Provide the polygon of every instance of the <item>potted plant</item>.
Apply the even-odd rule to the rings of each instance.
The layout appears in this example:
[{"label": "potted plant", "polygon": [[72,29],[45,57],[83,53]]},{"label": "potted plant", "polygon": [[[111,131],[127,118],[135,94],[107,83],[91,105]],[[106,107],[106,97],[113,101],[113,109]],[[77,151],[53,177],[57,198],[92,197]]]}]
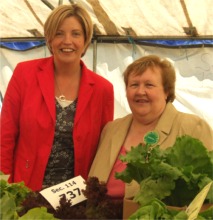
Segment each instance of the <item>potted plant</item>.
[{"label": "potted plant", "polygon": [[[164,150],[161,149],[159,145],[154,146],[148,142],[144,145],[140,144],[136,147],[132,147],[130,152],[119,158],[128,165],[123,172],[115,174],[117,178],[129,184],[132,181],[136,181],[139,186],[139,190],[132,200],[126,200],[127,203],[136,203],[133,206],[132,215],[128,219],[148,219],[145,217],[149,216],[149,219],[178,219],[178,215],[182,219],[189,219],[185,211],[187,207],[195,197],[208,183],[212,182],[213,176],[212,167],[213,169],[213,151],[209,152],[199,140],[186,135],[177,138],[174,145]],[[205,199],[204,203],[212,204],[213,187],[211,187]],[[202,215],[206,217],[212,216],[213,207],[212,206],[207,210],[199,214],[199,215],[202,220]],[[146,138],[150,139],[150,133]],[[125,208],[125,200],[124,202],[124,210]]]}]

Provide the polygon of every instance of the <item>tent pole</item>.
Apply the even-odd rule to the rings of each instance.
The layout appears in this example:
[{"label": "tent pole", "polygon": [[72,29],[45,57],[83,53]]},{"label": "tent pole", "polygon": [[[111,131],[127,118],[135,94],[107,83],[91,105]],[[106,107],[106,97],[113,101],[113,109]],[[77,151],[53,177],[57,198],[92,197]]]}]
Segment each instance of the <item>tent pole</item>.
[{"label": "tent pole", "polygon": [[97,58],[97,39],[94,39],[93,42],[93,71],[96,72]]}]

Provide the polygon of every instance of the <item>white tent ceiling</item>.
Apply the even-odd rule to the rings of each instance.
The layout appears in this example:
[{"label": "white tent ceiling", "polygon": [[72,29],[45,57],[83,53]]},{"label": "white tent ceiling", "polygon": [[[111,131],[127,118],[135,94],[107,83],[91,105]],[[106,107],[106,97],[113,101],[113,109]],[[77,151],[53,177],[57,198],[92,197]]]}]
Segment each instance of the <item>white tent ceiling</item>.
[{"label": "white tent ceiling", "polygon": [[43,37],[43,25],[48,15],[54,7],[60,4],[68,4],[75,2],[82,4],[87,9],[91,16],[94,24],[94,32],[95,36],[101,37],[107,36],[116,37],[129,36],[137,38],[147,39],[160,38],[168,38],[172,39],[177,38],[204,38],[211,39],[213,36],[213,0],[128,0],[74,0],[76,1],[68,0],[1,0],[0,15],[0,37],[3,41],[7,38],[28,38]]},{"label": "white tent ceiling", "polygon": [[[17,50],[16,43],[24,44],[23,41],[32,41],[39,39],[38,42],[44,42],[43,37],[43,25],[47,17],[53,8],[61,4],[69,4],[74,1],[81,4],[87,9],[91,16],[94,24],[94,37],[95,41],[90,46],[86,54],[83,58],[88,67],[95,70],[98,74],[102,75],[113,83],[115,92],[115,118],[123,116],[127,114],[129,110],[122,78],[122,72],[131,61],[147,54],[154,54],[171,59],[174,63],[177,69],[177,74],[176,97],[175,104],[178,109],[185,112],[196,114],[205,119],[213,128],[213,117],[212,113],[213,103],[213,65],[212,61],[213,53],[212,47],[213,37],[213,0],[69,0],[0,0],[0,77],[5,77],[0,79],[0,91],[4,94],[2,87],[2,82],[8,82],[13,70],[17,63],[26,60],[49,56],[48,50],[43,43],[41,47],[33,46],[34,50]],[[142,43],[148,40],[149,42],[153,39],[155,40],[162,39],[170,45],[166,48],[164,47]],[[174,40],[183,39],[184,43],[192,43],[193,47],[182,46],[178,43],[176,47],[171,47],[170,42]],[[6,44],[12,45],[13,50],[8,50]],[[194,46],[194,41],[199,42],[198,47]],[[124,39],[121,44],[115,43]]]}]

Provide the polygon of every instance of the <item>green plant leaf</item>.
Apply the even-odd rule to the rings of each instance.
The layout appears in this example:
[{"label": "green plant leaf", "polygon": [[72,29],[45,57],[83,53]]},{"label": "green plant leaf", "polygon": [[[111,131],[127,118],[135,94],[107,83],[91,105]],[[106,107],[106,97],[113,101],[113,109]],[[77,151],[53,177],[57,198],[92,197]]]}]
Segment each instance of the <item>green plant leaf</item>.
[{"label": "green plant leaf", "polygon": [[[157,199],[153,199],[147,204],[143,206],[142,206],[134,213],[129,217],[129,220],[141,219],[152,220],[160,220],[164,219],[171,220],[179,213],[179,211],[171,210],[173,211],[168,210],[165,204],[161,202],[161,201]],[[181,216],[182,218],[180,219],[184,220],[187,220],[188,216],[183,212]]]},{"label": "green plant leaf", "polygon": [[16,204],[13,196],[7,192],[6,191],[2,197],[1,196],[0,203],[1,211],[0,215],[0,219],[5,219],[14,220],[18,219],[18,216],[16,210]]},{"label": "green plant leaf", "polygon": [[17,220],[36,220],[40,219],[51,220],[57,220],[57,218],[53,218],[55,217],[51,214],[47,212],[47,208],[45,207],[41,207],[37,208],[34,208],[30,210],[24,215]]},{"label": "green plant leaf", "polygon": [[195,173],[204,173],[208,175],[208,176],[212,178],[213,177],[212,168],[212,158],[213,154],[208,151],[205,147],[202,142],[195,138],[190,137],[190,136],[185,135],[177,138],[175,143],[172,147],[168,148],[165,150],[166,158],[166,162],[171,165],[176,167],[180,167],[184,168],[185,167],[192,166],[194,174]]},{"label": "green plant leaf", "polygon": [[166,176],[163,177],[156,180],[153,180],[151,177],[149,178],[144,179],[146,180],[141,181],[140,187],[140,191],[138,192],[134,198],[134,201],[138,202],[142,206],[150,203],[153,199],[157,199],[161,200],[166,197],[171,195],[171,191],[174,189],[175,185],[175,183],[173,179],[169,178]]},{"label": "green plant leaf", "polygon": [[[160,146],[152,146],[149,144],[144,145],[140,144],[136,147],[132,147],[130,152],[120,158],[121,160],[127,164],[124,172],[116,173],[115,177],[129,183],[133,180],[137,181],[140,185],[140,190],[134,199],[142,205],[149,203],[154,198],[160,199],[168,205],[175,206],[184,206],[189,204],[202,189],[206,185],[213,179],[213,174],[212,170],[213,164],[213,153],[208,151],[202,143],[202,142],[197,139],[187,135],[178,137],[174,145],[164,150],[160,149]],[[212,186],[206,198],[206,202],[212,202],[213,188]],[[167,179],[167,181],[163,180]]]}]

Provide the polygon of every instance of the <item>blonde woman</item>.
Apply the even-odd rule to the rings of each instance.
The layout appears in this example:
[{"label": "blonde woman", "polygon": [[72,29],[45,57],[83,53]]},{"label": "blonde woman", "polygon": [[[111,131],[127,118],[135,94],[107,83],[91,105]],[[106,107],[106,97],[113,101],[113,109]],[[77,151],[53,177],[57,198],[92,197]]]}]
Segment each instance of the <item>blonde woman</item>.
[{"label": "blonde woman", "polygon": [[17,182],[24,181],[26,185],[33,190],[40,190],[45,187],[51,186],[67,180],[75,176],[80,175],[86,180],[90,167],[95,155],[100,134],[102,129],[107,122],[113,119],[114,104],[113,91],[113,85],[106,80],[88,69],[81,59],[86,52],[91,40],[93,31],[93,26],[90,18],[86,10],[77,4],[71,5],[62,5],[52,11],[45,23],[44,28],[44,32],[47,44],[52,56],[35,60],[23,62],[18,64],[15,69],[3,101],[1,116],[1,164],[0,170],[6,174],[10,174],[10,182]]}]

